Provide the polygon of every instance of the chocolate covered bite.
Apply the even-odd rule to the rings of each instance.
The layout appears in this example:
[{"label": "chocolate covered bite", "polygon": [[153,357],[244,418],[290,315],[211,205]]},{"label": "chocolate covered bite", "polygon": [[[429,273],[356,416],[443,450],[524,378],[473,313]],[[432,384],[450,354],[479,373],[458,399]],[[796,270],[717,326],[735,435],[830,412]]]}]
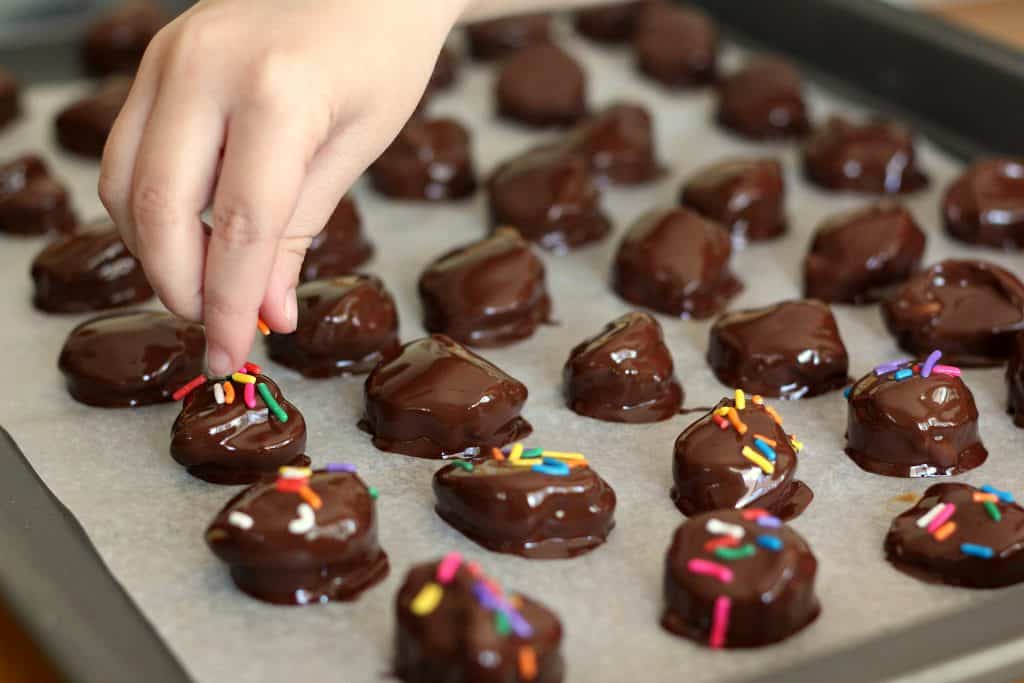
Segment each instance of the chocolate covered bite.
[{"label": "chocolate covered bite", "polygon": [[718,44],[718,30],[709,17],[696,9],[669,3],[651,3],[641,11],[633,34],[633,47],[638,69],[666,87],[674,88],[695,87],[708,84],[714,81]]},{"label": "chocolate covered bite", "polygon": [[435,510],[442,519],[477,543],[493,551],[520,555],[532,559],[563,559],[583,554],[603,544],[614,526],[615,492],[592,468],[582,454],[550,451],[539,448],[524,448],[523,444],[517,443],[503,451],[496,449],[485,450],[480,458],[455,461],[438,470],[433,479],[433,489],[436,499]]},{"label": "chocolate covered bite", "polygon": [[476,188],[476,180],[468,131],[457,121],[445,118],[433,119],[415,117],[409,120],[392,143],[370,167],[369,172],[373,187],[383,194],[393,198],[413,200],[442,200],[459,199],[472,195]]},{"label": "chocolate covered bite", "polygon": [[285,335],[275,334],[264,337],[270,358],[311,378],[321,378],[339,375],[368,373],[384,356],[399,348],[397,308],[393,299],[381,280],[373,276],[351,274],[303,283],[296,289],[297,309],[297,326],[295,332]]},{"label": "chocolate covered bite", "polygon": [[419,292],[424,311],[424,327],[429,332],[442,333],[463,344],[481,347],[501,346],[531,337],[540,324],[550,322],[551,304],[546,285],[544,265],[528,243],[512,228],[500,228],[492,235],[477,242],[452,250],[430,264],[420,276]]},{"label": "chocolate covered bite", "polygon": [[488,199],[492,227],[512,225],[527,239],[555,252],[564,252],[604,238],[610,230],[610,222],[601,207],[600,192],[593,180],[587,159],[563,145],[549,145],[530,150],[501,164],[493,173],[488,182]]},{"label": "chocolate covered bite", "polygon": [[1008,395],[1008,411],[1013,417],[1014,424],[1018,427],[1024,428],[1024,332],[1015,334],[1013,345],[1006,372],[1006,380]]},{"label": "chocolate covered bite", "polygon": [[128,250],[114,226],[107,221],[100,221],[81,232],[61,237],[48,245],[36,256],[31,267],[31,276],[34,283],[33,303],[37,309],[52,313],[76,313],[102,310],[144,302],[152,297],[153,293],[140,263]]},{"label": "chocolate covered bite", "polygon": [[182,408],[171,429],[170,454],[193,476],[215,484],[247,484],[272,478],[281,466],[306,467],[311,460],[304,454],[306,442],[306,426],[303,416],[296,407],[286,400],[277,385],[252,364],[246,364],[246,368],[228,378],[209,378],[199,375],[173,393],[174,400],[183,400]]},{"label": "chocolate covered bite", "polygon": [[19,235],[32,235],[72,232],[78,224],[72,209],[68,191],[65,186],[53,177],[44,161],[36,155],[25,155],[0,165],[0,232]]},{"label": "chocolate covered bite", "polygon": [[723,126],[744,137],[756,140],[766,140],[802,137],[809,129],[808,111],[804,100],[799,72],[791,65],[781,59],[761,57],[752,61],[737,71],[721,79],[718,84],[717,121]]},{"label": "chocolate covered bite", "polygon": [[205,334],[202,326],[163,312],[141,311],[106,315],[91,319],[75,327],[68,336],[60,353],[58,366],[65,378],[70,396],[81,403],[101,407],[123,407],[148,405],[172,400],[172,393],[202,371],[205,348]]},{"label": "chocolate covered bite", "polygon": [[638,20],[643,9],[651,4],[651,0],[635,0],[630,2],[622,2],[606,5],[601,5],[580,10],[574,14],[574,24],[577,31],[589,39],[602,43],[618,43],[627,42],[633,37]]},{"label": "chocolate covered bite", "polygon": [[1024,284],[1012,273],[994,264],[982,261],[949,259],[938,263],[912,276],[883,303],[882,310],[886,326],[896,338],[901,348],[914,354],[923,355],[936,348],[941,350],[949,363],[967,366],[1001,365],[1010,354],[1013,334],[1024,329]]},{"label": "chocolate covered bite", "polygon": [[847,443],[846,452],[863,470],[888,476],[915,477],[955,475],[980,466],[988,455],[980,439],[977,422],[978,412],[971,391],[962,380],[959,368],[940,363],[942,352],[934,351],[921,361],[897,360],[882,364],[856,382],[846,393],[848,402]]},{"label": "chocolate covered bite", "polygon": [[884,546],[887,559],[896,569],[922,581],[971,588],[999,588],[1024,582],[1024,510],[1016,503],[1012,494],[989,485],[979,488],[961,483],[940,483],[928,488],[918,503],[894,519],[886,536]]},{"label": "chocolate covered bite", "polygon": [[582,68],[571,55],[555,45],[543,43],[523,48],[505,60],[500,69],[495,90],[498,112],[502,117],[532,126],[540,127],[572,124],[582,118],[586,111],[586,78]]},{"label": "chocolate covered bite", "polygon": [[943,198],[942,212],[946,233],[964,242],[1007,249],[1024,249],[1024,160],[1005,158],[991,158],[981,160],[973,164],[949,186]]},{"label": "chocolate covered bite", "polygon": [[823,302],[811,299],[786,301],[767,307],[731,312],[722,315],[711,328],[707,359],[714,373],[723,384],[766,396],[796,399],[814,396],[846,386],[848,379],[848,354],[829,306]]},{"label": "chocolate covered bite", "polygon": [[576,413],[597,419],[612,422],[642,423],[666,420],[679,413],[684,395],[682,387],[675,376],[673,359],[664,339],[660,324],[648,313],[634,312],[624,315],[609,323],[597,334],[573,348],[563,370],[564,392],[568,406]]},{"label": "chocolate covered bite", "polygon": [[445,335],[434,335],[408,343],[396,352],[385,356],[369,375],[365,384],[365,414],[358,426],[372,435],[374,445],[379,449],[423,458],[441,458],[445,456],[476,453],[481,448],[499,447],[531,434],[532,426],[519,415],[528,394],[526,386]]},{"label": "chocolate covered bite", "polygon": [[663,170],[655,152],[653,124],[650,114],[642,105],[630,103],[618,103],[610,106],[577,126],[569,136],[568,146],[585,157],[589,163],[592,174],[598,182],[616,185],[634,185],[649,182],[659,177]]},{"label": "chocolate covered bite", "polygon": [[565,667],[560,651],[562,627],[555,613],[530,598],[503,588],[475,562],[467,561],[458,553],[450,553],[440,560],[412,567],[396,597],[397,632],[396,637],[395,676],[405,683],[435,683],[442,681],[453,683],[561,683]]},{"label": "chocolate covered bite", "polygon": [[858,304],[871,303],[881,299],[918,269],[925,248],[925,235],[910,212],[898,203],[882,202],[864,208],[837,214],[825,220],[815,231],[804,265],[804,296],[825,301]]},{"label": "chocolate covered bite", "polygon": [[779,642],[797,633],[815,620],[821,611],[814,589],[817,562],[806,542],[800,535],[763,510],[720,510],[699,515],[688,520],[677,530],[667,554],[664,583],[665,607],[661,622],[663,627],[670,632],[716,649],[757,647]]},{"label": "chocolate covered bite", "polygon": [[780,414],[765,403],[762,397],[735,390],[733,398],[722,399],[711,411],[688,426],[677,438],[674,445],[672,499],[680,511],[687,516],[718,509],[762,508],[783,519],[790,519],[800,514],[813,499],[813,491],[795,477],[799,454],[803,447],[794,435],[786,434]]},{"label": "chocolate covered bite", "polygon": [[325,279],[348,274],[372,258],[374,248],[363,232],[360,214],[353,199],[347,195],[342,198],[321,232],[314,237],[307,251],[300,274],[301,282],[319,279]]},{"label": "chocolate covered bite", "polygon": [[825,189],[877,194],[892,194],[913,192],[926,186],[929,178],[917,166],[913,136],[909,130],[897,124],[885,121],[873,121],[861,124],[834,115],[811,134],[803,149],[803,169],[807,179]]},{"label": "chocolate covered bite", "polygon": [[612,278],[613,289],[626,301],[668,314],[686,318],[703,319],[721,310],[743,287],[733,275],[728,265],[732,250],[729,232],[722,226],[701,216],[692,210],[682,208],[650,212],[636,221],[623,238],[615,259]]},{"label": "chocolate covered bite", "polygon": [[5,69],[0,68],[0,129],[4,128],[18,117],[21,111],[20,94],[20,87],[17,81],[11,73]]},{"label": "chocolate covered bite", "polygon": [[735,159],[717,163],[699,170],[683,187],[680,197],[680,203],[729,228],[737,244],[774,238],[783,234],[787,226],[784,207],[785,187],[781,164],[775,159]]},{"label": "chocolate covered bite", "polygon": [[217,515],[206,530],[205,539],[211,550],[228,565],[232,579],[239,589],[262,601],[283,605],[325,604],[331,601],[349,601],[385,578],[389,569],[388,557],[378,544],[376,503],[377,491],[363,482],[352,465],[337,463],[315,471],[305,468],[282,467],[275,481],[256,484],[233,497]]},{"label": "chocolate covered bite", "polygon": [[134,74],[149,43],[156,34],[168,22],[168,17],[162,8],[156,3],[143,0],[123,4],[103,16],[88,29],[81,49],[82,59],[87,71],[94,75],[104,76],[112,74]]},{"label": "chocolate covered bite", "polygon": [[493,60],[507,57],[526,46],[551,42],[550,15],[538,13],[507,17],[477,22],[468,25],[466,30],[470,52],[473,58],[479,60]]},{"label": "chocolate covered bite", "polygon": [[64,108],[58,115],[55,122],[57,142],[67,151],[80,156],[100,159],[108,136],[118,115],[128,96],[131,85],[131,79],[124,77],[112,77],[100,85],[94,92]]}]

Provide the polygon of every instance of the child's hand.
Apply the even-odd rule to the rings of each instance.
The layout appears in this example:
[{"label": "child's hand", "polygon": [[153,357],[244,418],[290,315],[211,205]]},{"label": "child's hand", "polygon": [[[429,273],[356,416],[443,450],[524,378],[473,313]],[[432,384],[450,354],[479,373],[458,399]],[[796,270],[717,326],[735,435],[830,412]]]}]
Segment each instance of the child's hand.
[{"label": "child's hand", "polygon": [[[467,0],[204,0],[161,31],[148,49],[128,99],[109,137],[102,165],[99,194],[133,253],[139,257],[157,294],[171,312],[206,323],[210,372],[225,375],[241,366],[251,348],[259,313],[276,332],[291,332],[296,326],[295,286],[307,246],[354,180],[391,140],[416,106],[446,35],[467,5]],[[213,233],[206,237],[199,215],[212,201]]]}]

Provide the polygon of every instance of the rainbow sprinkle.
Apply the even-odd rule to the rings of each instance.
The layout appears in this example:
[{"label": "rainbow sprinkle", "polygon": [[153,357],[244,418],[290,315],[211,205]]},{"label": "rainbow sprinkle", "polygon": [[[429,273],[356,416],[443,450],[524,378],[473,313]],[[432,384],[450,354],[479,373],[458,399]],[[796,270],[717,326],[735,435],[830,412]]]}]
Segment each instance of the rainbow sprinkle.
[{"label": "rainbow sprinkle", "polygon": [[260,332],[263,336],[268,336],[271,332],[269,327],[262,317],[258,317],[257,323],[257,327]]},{"label": "rainbow sprinkle", "polygon": [[725,522],[716,518],[710,518],[705,525],[705,530],[709,533],[715,535],[724,535],[738,540],[743,538],[745,534],[745,529],[741,526]]},{"label": "rainbow sprinkle", "polygon": [[265,383],[260,383],[256,387],[271,413],[282,423],[286,423],[289,419],[287,414],[273,396]]},{"label": "rainbow sprinkle", "polygon": [[956,523],[952,521],[948,521],[935,531],[933,536],[935,540],[941,542],[947,539],[955,532],[957,527]]},{"label": "rainbow sprinkle", "polygon": [[458,570],[462,566],[463,556],[459,553],[454,551],[447,554],[438,564],[436,575],[437,581],[443,585],[450,583],[453,579]]},{"label": "rainbow sprinkle", "polygon": [[754,441],[755,446],[767,460],[773,463],[777,460],[777,455],[774,449],[762,439],[755,436]]},{"label": "rainbow sprinkle", "polygon": [[980,487],[983,492],[996,495],[1001,502],[1011,504],[1015,502],[1013,495],[1007,491],[997,489],[990,485],[987,484]]},{"label": "rainbow sprinkle", "polygon": [[176,401],[182,400],[197,388],[207,381],[206,375],[199,375],[177,390],[172,394],[172,398]]},{"label": "rainbow sprinkle", "polygon": [[780,528],[782,525],[782,521],[778,517],[768,514],[757,517],[757,523],[761,526],[772,528]]},{"label": "rainbow sprinkle", "polygon": [[356,473],[358,468],[354,465],[349,463],[329,463],[324,466],[325,471],[332,472]]},{"label": "rainbow sprinkle", "polygon": [[713,617],[709,641],[710,648],[719,649],[724,647],[730,618],[731,604],[731,599],[727,596],[722,595],[716,598],[713,610]]},{"label": "rainbow sprinkle", "polygon": [[410,611],[417,616],[423,617],[433,612],[439,605],[443,597],[443,589],[437,583],[431,582],[427,582],[421,589],[410,604]]},{"label": "rainbow sprinkle", "polygon": [[733,560],[742,559],[755,555],[756,549],[753,544],[748,543],[739,547],[719,547],[715,549],[714,553],[716,557],[726,560]]},{"label": "rainbow sprinkle", "polygon": [[222,384],[218,383],[214,385],[214,394],[215,400],[218,405],[222,405],[226,402],[224,388]]},{"label": "rainbow sprinkle", "polygon": [[520,675],[524,680],[529,681],[535,679],[538,672],[538,668],[536,654],[532,647],[528,645],[523,645],[518,652],[518,667]]},{"label": "rainbow sprinkle", "polygon": [[248,384],[252,384],[256,382],[256,377],[245,373],[240,372],[236,372],[231,375],[231,379],[236,382]]},{"label": "rainbow sprinkle", "polygon": [[687,567],[690,572],[695,574],[712,577],[723,583],[727,584],[732,582],[734,577],[733,571],[729,568],[720,564],[699,558],[692,558],[687,562]]},{"label": "rainbow sprinkle", "polygon": [[1002,513],[1001,512],[996,505],[996,504],[990,501],[984,501],[983,505],[986,511],[993,520],[997,522],[1001,521],[1002,517]]},{"label": "rainbow sprinkle", "polygon": [[976,557],[983,559],[992,559],[995,555],[994,550],[990,547],[982,545],[970,543],[962,543],[960,547],[961,552],[966,555]]},{"label": "rainbow sprinkle", "polygon": [[942,352],[939,350],[933,350],[928,356],[921,368],[920,375],[925,378],[929,377],[938,362],[942,356]]},{"label": "rainbow sprinkle", "polygon": [[895,372],[894,377],[895,381],[902,381],[909,378],[913,376],[913,371],[909,368],[903,368]]},{"label": "rainbow sprinkle", "polygon": [[775,469],[774,464],[748,446],[744,446],[741,451],[742,455],[762,469],[763,472],[770,475],[774,473]]},{"label": "rainbow sprinkle", "polygon": [[256,408],[255,391],[255,384],[244,384],[244,392],[243,394],[245,403],[248,409],[252,410]]},{"label": "rainbow sprinkle", "polygon": [[452,463],[456,468],[460,468],[468,472],[474,472],[474,465],[472,462],[465,460],[457,460]]},{"label": "rainbow sprinkle", "polygon": [[766,549],[777,552],[782,550],[783,546],[783,542],[777,537],[766,534],[762,534],[757,537],[756,540],[757,545]]},{"label": "rainbow sprinkle", "polygon": [[734,400],[735,408],[739,411],[743,411],[746,407],[746,397],[744,392],[740,389],[736,389],[734,392]]},{"label": "rainbow sprinkle", "polygon": [[955,513],[956,509],[956,505],[951,503],[944,503],[942,508],[928,524],[926,528],[928,533],[933,533],[950,519]]}]

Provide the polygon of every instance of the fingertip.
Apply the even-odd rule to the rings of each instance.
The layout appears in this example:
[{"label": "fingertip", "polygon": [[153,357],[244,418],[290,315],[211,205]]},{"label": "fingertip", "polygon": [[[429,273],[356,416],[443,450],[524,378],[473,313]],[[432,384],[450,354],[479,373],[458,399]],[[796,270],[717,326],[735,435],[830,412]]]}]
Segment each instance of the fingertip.
[{"label": "fingertip", "polygon": [[240,367],[241,363],[233,363],[230,354],[220,346],[213,343],[208,343],[207,352],[207,363],[210,374],[214,376],[226,376],[232,373],[232,368]]}]

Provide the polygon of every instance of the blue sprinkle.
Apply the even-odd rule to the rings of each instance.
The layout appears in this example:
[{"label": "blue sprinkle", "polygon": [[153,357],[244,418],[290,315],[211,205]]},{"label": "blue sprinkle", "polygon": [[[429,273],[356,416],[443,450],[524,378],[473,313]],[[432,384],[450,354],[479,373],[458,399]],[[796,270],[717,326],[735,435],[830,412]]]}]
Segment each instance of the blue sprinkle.
[{"label": "blue sprinkle", "polygon": [[354,473],[358,470],[355,465],[347,463],[329,463],[325,465],[324,469],[329,472],[341,472]]},{"label": "blue sprinkle", "polygon": [[984,559],[990,559],[994,557],[994,552],[992,548],[986,546],[970,543],[963,543],[960,547],[962,553],[966,555],[972,556]]},{"label": "blue sprinkle", "polygon": [[566,463],[552,458],[543,458],[543,464],[535,465],[531,467],[533,471],[554,476],[568,476],[570,473],[570,468]]},{"label": "blue sprinkle", "polygon": [[775,451],[765,442],[758,438],[754,438],[754,444],[769,461],[775,462],[777,457]]},{"label": "blue sprinkle", "polygon": [[895,373],[894,378],[897,381],[901,381],[905,379],[909,378],[913,376],[913,371],[908,368],[902,368]]},{"label": "blue sprinkle", "polygon": [[981,487],[982,492],[993,494],[997,496],[1001,502],[1011,504],[1015,502],[1013,495],[1009,492],[998,489],[990,485],[986,484]]},{"label": "blue sprinkle", "polygon": [[756,542],[760,547],[777,552],[782,550],[783,546],[783,542],[778,538],[774,536],[763,534],[765,535],[760,535],[756,538]]},{"label": "blue sprinkle", "polygon": [[844,397],[844,398],[849,399],[853,389],[852,385],[845,388],[843,393]]},{"label": "blue sprinkle", "polygon": [[771,515],[763,515],[757,519],[757,523],[761,526],[772,528],[778,528],[782,526],[782,523],[780,519]]}]

